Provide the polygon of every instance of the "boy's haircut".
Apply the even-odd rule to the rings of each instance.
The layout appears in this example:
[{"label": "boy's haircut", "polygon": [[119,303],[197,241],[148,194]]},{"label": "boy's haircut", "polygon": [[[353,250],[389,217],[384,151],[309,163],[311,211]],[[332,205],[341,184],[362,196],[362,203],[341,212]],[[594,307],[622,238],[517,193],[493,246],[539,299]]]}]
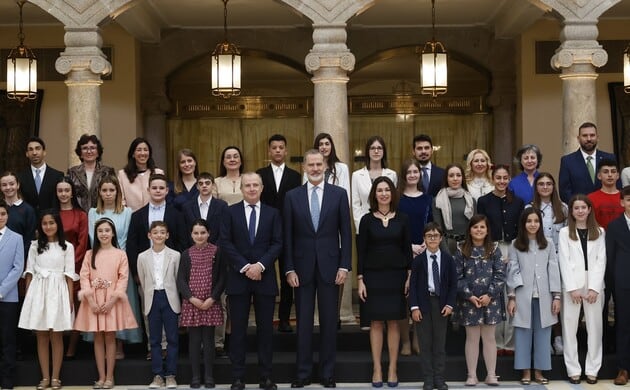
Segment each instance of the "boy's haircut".
[{"label": "boy's haircut", "polygon": [[149,178],[149,186],[151,185],[152,181],[157,180],[162,180],[166,183],[168,183],[168,179],[164,174],[156,173],[155,174],[151,174]]},{"label": "boy's haircut", "polygon": [[441,236],[443,235],[443,231],[441,227],[438,223],[434,222],[430,222],[426,224],[423,231],[423,235],[427,234],[430,231],[434,230],[438,232]]},{"label": "boy's haircut", "polygon": [[622,188],[620,192],[620,198],[622,199],[626,196],[630,196],[630,185],[627,185]]},{"label": "boy's haircut", "polygon": [[204,171],[205,172],[201,172],[197,178],[197,180],[201,179],[208,180],[212,181],[213,183],[215,182],[215,178],[214,177],[211,173]]},{"label": "boy's haircut", "polygon": [[8,204],[2,199],[0,199],[0,208],[4,208],[6,212],[7,211],[8,213],[9,208]]},{"label": "boy's haircut", "polygon": [[416,143],[423,142],[427,142],[432,146],[434,145],[430,136],[426,134],[420,134],[415,136],[414,136],[412,145],[415,149]]},{"label": "boy's haircut", "polygon": [[45,149],[46,151],[46,146],[44,140],[39,137],[33,136],[28,138],[25,145],[26,151],[28,151],[28,144],[34,142],[39,143],[44,151]]},{"label": "boy's haircut", "polygon": [[609,159],[603,159],[596,165],[598,165],[597,169],[598,173],[604,167],[613,167],[619,170],[618,164],[617,164],[616,160],[607,158]]},{"label": "boy's haircut", "polygon": [[277,141],[284,142],[285,146],[287,143],[286,137],[280,134],[275,134],[271,136],[268,141],[268,146],[271,145],[272,142]]},{"label": "boy's haircut", "polygon": [[167,233],[168,231],[168,226],[165,221],[157,220],[151,223],[149,230],[150,232],[154,229],[158,227],[162,227],[166,229]]}]

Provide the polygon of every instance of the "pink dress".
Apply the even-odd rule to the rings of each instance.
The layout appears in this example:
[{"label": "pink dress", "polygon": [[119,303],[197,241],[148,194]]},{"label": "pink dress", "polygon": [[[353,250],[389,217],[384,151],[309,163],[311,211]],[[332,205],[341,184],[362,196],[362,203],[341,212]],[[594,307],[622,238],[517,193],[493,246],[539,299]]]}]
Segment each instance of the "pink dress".
[{"label": "pink dress", "polygon": [[[80,273],[80,279],[81,289],[78,294],[81,302],[74,325],[74,330],[89,332],[107,331],[106,332],[137,328],[138,324],[135,319],[126,294],[129,272],[127,256],[125,252],[116,248],[100,249],[96,258],[96,269],[91,267],[92,249],[86,253]],[[88,296],[94,296],[97,305],[103,305],[112,296],[117,296],[118,299],[112,309],[107,313],[93,313],[88,301]]]},{"label": "pink dress", "polygon": [[[187,250],[191,261],[189,286],[193,296],[203,300],[209,298],[213,287],[212,282],[213,264],[212,260],[216,253],[217,247],[213,245],[209,244],[201,248],[192,247]],[[219,302],[217,302],[207,310],[201,310],[196,307],[187,300],[183,300],[180,318],[180,326],[185,327],[212,326],[217,326],[223,324],[223,316],[221,306]]]}]

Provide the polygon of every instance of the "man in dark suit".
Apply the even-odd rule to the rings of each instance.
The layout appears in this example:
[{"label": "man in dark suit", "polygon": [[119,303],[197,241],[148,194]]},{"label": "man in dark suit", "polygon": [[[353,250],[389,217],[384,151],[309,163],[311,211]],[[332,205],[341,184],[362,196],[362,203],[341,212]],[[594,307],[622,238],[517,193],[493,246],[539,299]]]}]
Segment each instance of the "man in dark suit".
[{"label": "man in dark suit", "polygon": [[261,203],[260,199],[263,189],[262,180],[258,174],[251,172],[242,175],[241,188],[244,200],[229,207],[221,228],[220,244],[228,266],[226,291],[231,319],[231,330],[229,356],[231,360],[233,381],[230,390],[243,390],[245,386],[245,362],[247,346],[246,337],[251,302],[253,301],[255,313],[259,374],[260,378],[259,388],[267,390],[276,390],[278,386],[271,380],[272,358],[273,317],[275,297],[278,293],[277,278],[275,262],[282,249],[282,222],[279,212],[272,207]]},{"label": "man in dark suit", "polygon": [[[198,175],[196,186],[199,192],[199,196],[189,201],[182,206],[182,211],[186,226],[189,232],[194,221],[201,218],[205,220],[209,230],[209,242],[216,244],[219,238],[221,224],[223,216],[226,214],[228,206],[226,202],[212,196],[212,191],[214,183],[214,178],[209,172],[203,172]],[[192,242],[188,243],[192,246]]]},{"label": "man in dark suit", "polygon": [[46,153],[46,146],[43,140],[38,137],[32,137],[27,141],[26,152],[26,157],[30,160],[30,165],[29,169],[23,170],[17,175],[20,183],[20,189],[23,199],[35,209],[36,213],[54,207],[56,198],[56,185],[64,176],[63,172],[57,170],[47,165],[45,161]]},{"label": "man in dark suit", "polygon": [[443,185],[444,169],[432,164],[431,159],[433,151],[433,146],[431,137],[425,134],[415,135],[413,142],[413,152],[414,156],[421,166],[422,170],[422,180],[423,192],[435,197]]},{"label": "man in dark suit", "polygon": [[297,320],[297,379],[291,383],[292,388],[301,388],[311,383],[312,363],[312,346],[313,324],[316,295],[318,303],[320,331],[320,346],[319,357],[320,383],[327,388],[336,386],[333,376],[336,354],[336,347],[339,289],[344,283],[348,273],[351,269],[351,220],[347,195],[345,189],[324,182],[324,158],[317,150],[311,149],[305,153],[303,166],[308,179],[307,183],[286,193],[283,215],[284,224],[285,264],[284,270],[289,285],[295,288]]},{"label": "man in dark suit", "polygon": [[[581,194],[588,195],[601,187],[601,182],[597,177],[599,163],[604,159],[617,161],[615,155],[610,153],[600,151],[596,149],[598,140],[597,128],[595,124],[588,122],[584,122],[579,128],[577,138],[581,147],[578,150],[562,157],[561,160],[559,176],[559,189],[561,200],[568,204],[572,196],[576,194]],[[619,180],[616,187],[620,188],[620,182]]]},{"label": "man in dark suit", "polygon": [[427,245],[427,249],[415,258],[412,264],[409,292],[409,303],[413,321],[415,321],[420,341],[421,360],[424,376],[423,390],[431,390],[435,388],[439,390],[449,390],[445,380],[445,363],[446,355],[445,348],[448,319],[455,305],[457,290],[457,275],[454,260],[449,254],[440,250],[440,245],[443,233],[439,225],[434,222],[429,222],[424,229],[424,240]]},{"label": "man in dark suit", "polygon": [[[301,185],[301,174],[285,165],[285,160],[288,154],[286,138],[282,135],[276,134],[270,137],[268,143],[268,151],[271,161],[268,166],[257,170],[262,179],[263,187],[261,198],[261,202],[277,209],[282,213],[285,196],[288,191]],[[278,311],[279,320],[278,331],[283,332],[292,332],[293,330],[289,322],[290,313],[293,302],[293,288],[289,286],[285,278],[281,278],[280,293],[280,301]],[[280,271],[284,268],[284,260],[281,254],[278,259]]]},{"label": "man in dark suit", "polygon": [[616,340],[616,352],[618,363],[618,375],[614,381],[614,385],[624,385],[628,383],[630,368],[630,285],[627,281],[627,277],[630,273],[630,186],[626,186],[621,191],[621,204],[624,208],[624,214],[609,223],[606,235],[606,253],[607,257],[605,282],[606,289],[614,287]]}]

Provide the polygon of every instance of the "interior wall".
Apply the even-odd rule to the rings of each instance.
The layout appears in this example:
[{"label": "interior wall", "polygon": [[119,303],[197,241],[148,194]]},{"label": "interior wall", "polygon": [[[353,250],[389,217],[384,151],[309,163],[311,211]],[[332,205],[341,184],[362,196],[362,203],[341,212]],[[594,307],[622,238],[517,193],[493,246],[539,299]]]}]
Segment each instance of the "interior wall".
[{"label": "interior wall", "polygon": [[[543,155],[542,170],[551,172],[557,179],[562,151],[562,82],[557,74],[540,75],[535,73],[535,42],[545,40],[558,40],[561,26],[559,21],[546,19],[536,23],[520,36],[519,68],[517,73],[519,93],[519,99],[517,109],[517,144],[533,143],[541,147]],[[599,132],[599,149],[613,152],[613,142],[611,125],[610,104],[608,93],[608,82],[623,82],[623,73],[612,73],[600,74],[596,81],[597,111],[597,124]],[[630,21],[606,20],[599,23],[599,40],[629,39]],[[610,57],[608,61],[620,61],[623,59]],[[577,137],[577,128],[574,133]]]},{"label": "interior wall", "polygon": [[[126,153],[129,144],[139,131],[140,115],[138,97],[137,71],[138,67],[137,41],[116,24],[110,24],[102,29],[104,46],[113,46],[113,59],[109,59],[113,68],[113,79],[102,84],[101,89],[101,139],[105,149],[103,160],[105,164],[118,168],[122,167],[126,162]],[[39,81],[38,88],[44,90],[44,97],[41,111],[39,136],[47,143],[47,162],[52,166],[65,172],[69,163],[69,144],[67,126],[68,121],[67,96],[67,87],[63,81],[49,82]],[[32,48],[65,47],[63,25],[57,26],[28,26],[25,30],[26,39],[25,44]],[[17,45],[17,27],[0,27],[0,48],[10,48]],[[6,84],[3,80],[0,84],[0,89],[6,89]]]}]

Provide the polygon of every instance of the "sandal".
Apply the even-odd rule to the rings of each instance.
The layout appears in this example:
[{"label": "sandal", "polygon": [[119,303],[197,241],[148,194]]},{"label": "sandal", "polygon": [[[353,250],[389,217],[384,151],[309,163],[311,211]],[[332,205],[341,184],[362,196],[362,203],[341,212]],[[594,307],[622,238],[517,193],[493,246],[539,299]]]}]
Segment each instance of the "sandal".
[{"label": "sandal", "polygon": [[46,378],[44,379],[42,379],[36,387],[37,390],[43,390],[49,387],[50,384],[50,380]]},{"label": "sandal", "polygon": [[114,387],[114,381],[112,380],[106,380],[103,385],[103,389],[113,389]]},{"label": "sandal", "polygon": [[53,390],[60,390],[62,387],[61,381],[58,379],[52,379],[51,382],[51,386]]},{"label": "sandal", "polygon": [[[527,378],[523,377],[520,381],[521,385],[530,385],[531,383],[531,378]],[[539,383],[537,379],[538,384]]]},{"label": "sandal", "polygon": [[104,382],[100,381],[95,381],[92,388],[95,389],[103,389]]},{"label": "sandal", "polygon": [[539,377],[535,378],[536,383],[541,385],[545,385],[549,384],[549,380],[547,378],[540,376],[542,377]]},{"label": "sandal", "polygon": [[466,381],[465,382],[465,386],[475,386],[478,384],[478,380],[476,376],[468,376]]}]

